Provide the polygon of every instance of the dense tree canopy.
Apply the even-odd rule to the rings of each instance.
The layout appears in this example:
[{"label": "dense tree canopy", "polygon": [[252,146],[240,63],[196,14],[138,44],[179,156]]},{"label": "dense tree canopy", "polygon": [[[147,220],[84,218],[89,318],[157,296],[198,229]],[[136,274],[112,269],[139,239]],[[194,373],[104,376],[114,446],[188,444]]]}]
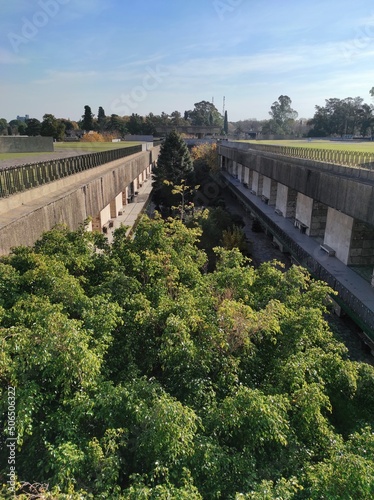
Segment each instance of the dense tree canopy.
[{"label": "dense tree canopy", "polygon": [[291,106],[292,102],[290,98],[286,95],[282,95],[272,104],[270,113],[271,119],[264,125],[263,129],[263,133],[268,133],[280,135],[286,135],[292,133],[296,119],[298,114]]},{"label": "dense tree canopy", "polygon": [[[205,273],[206,254],[196,246],[202,231],[197,227],[188,228],[179,221],[142,218],[133,240],[125,237],[126,228],[116,230],[113,245],[108,246],[101,235],[80,230],[72,233],[62,226],[44,235],[33,248],[18,247],[0,261],[0,305],[2,353],[0,359],[2,442],[6,450],[8,387],[16,388],[17,441],[16,462],[17,482],[46,484],[42,498],[191,499],[372,499],[374,490],[374,367],[350,361],[345,348],[335,339],[324,318],[326,295],[331,292],[322,282],[314,281],[304,269],[294,266],[284,273],[277,263],[266,263],[255,270],[238,250],[216,249],[218,263],[212,273]],[[3,453],[0,458],[2,480],[6,484],[7,456]],[[13,497],[4,486],[1,497]],[[31,488],[23,483],[23,492]]]},{"label": "dense tree canopy", "polygon": [[184,116],[186,120],[190,120],[192,125],[203,126],[223,126],[223,117],[218,111],[214,104],[208,101],[202,101],[194,104],[194,110],[186,111]]},{"label": "dense tree canopy", "polygon": [[325,106],[316,106],[316,111],[313,118],[308,123],[313,126],[308,135],[321,137],[334,135],[338,136],[351,135],[373,135],[374,117],[373,113],[374,107],[363,102],[361,97],[353,98],[349,97],[344,99],[332,98],[326,100]]},{"label": "dense tree canopy", "polygon": [[43,136],[52,137],[56,140],[60,141],[63,140],[65,133],[65,125],[62,120],[57,119],[51,114],[46,114],[43,116],[43,120],[41,124],[40,134]]}]

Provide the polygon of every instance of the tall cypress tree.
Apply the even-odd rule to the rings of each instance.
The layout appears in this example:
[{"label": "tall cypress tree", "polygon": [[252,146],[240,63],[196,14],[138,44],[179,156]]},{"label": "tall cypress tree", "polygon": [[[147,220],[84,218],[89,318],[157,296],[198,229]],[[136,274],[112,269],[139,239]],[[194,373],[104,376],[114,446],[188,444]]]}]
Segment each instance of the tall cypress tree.
[{"label": "tall cypress tree", "polygon": [[161,147],[157,165],[153,171],[153,185],[155,198],[158,202],[162,202],[167,205],[171,206],[174,197],[171,194],[171,187],[164,184],[165,179],[176,185],[180,184],[183,179],[186,185],[193,185],[193,163],[187,145],[180,135],[176,131],[172,131],[166,138]]},{"label": "tall cypress tree", "polygon": [[98,122],[100,130],[102,130],[104,127],[106,117],[104,109],[100,106],[98,110]]},{"label": "tall cypress tree", "polygon": [[224,131],[227,136],[228,133],[228,119],[227,110],[225,111],[224,120]]},{"label": "tall cypress tree", "polygon": [[89,131],[93,130],[94,127],[93,122],[93,114],[92,114],[90,106],[86,105],[84,108],[84,115],[81,117],[83,118],[82,125],[82,129],[88,132]]}]

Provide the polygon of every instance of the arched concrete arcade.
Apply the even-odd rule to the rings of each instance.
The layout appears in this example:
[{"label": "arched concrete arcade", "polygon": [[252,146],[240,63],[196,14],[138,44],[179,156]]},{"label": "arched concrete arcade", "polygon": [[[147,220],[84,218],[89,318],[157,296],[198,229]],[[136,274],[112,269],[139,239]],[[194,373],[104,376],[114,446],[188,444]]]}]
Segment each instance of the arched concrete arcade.
[{"label": "arched concrete arcade", "polygon": [[159,145],[147,151],[143,151],[60,179],[4,198],[0,199],[0,255],[7,255],[12,248],[21,245],[32,246],[42,233],[51,229],[59,223],[66,223],[70,229],[76,229],[89,217],[92,221],[89,228],[105,232],[127,204],[132,203],[143,183],[150,179],[151,171],[157,160],[159,152]]},{"label": "arched concrete arcade", "polygon": [[228,187],[248,210],[261,220],[276,244],[293,256],[296,261],[307,267],[316,276],[322,279],[339,292],[339,302],[361,327],[370,338],[374,349],[374,289],[369,285],[374,265],[374,172],[368,169],[352,168],[308,160],[291,158],[253,149],[247,144],[225,142],[219,146],[220,159],[224,178]]}]

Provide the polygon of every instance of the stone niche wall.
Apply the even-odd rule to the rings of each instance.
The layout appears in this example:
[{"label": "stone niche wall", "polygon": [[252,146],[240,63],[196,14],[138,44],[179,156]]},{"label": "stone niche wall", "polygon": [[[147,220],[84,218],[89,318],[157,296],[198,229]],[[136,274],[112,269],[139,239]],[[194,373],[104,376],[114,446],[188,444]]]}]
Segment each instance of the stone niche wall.
[{"label": "stone niche wall", "polygon": [[327,218],[328,206],[320,202],[314,201],[313,205],[311,221],[311,225],[309,233],[310,236],[324,238],[325,231]]},{"label": "stone niche wall", "polygon": [[0,138],[0,153],[18,153],[41,152],[54,152],[53,137],[40,137],[42,136],[30,137],[5,136]]},{"label": "stone niche wall", "polygon": [[348,265],[369,265],[374,266],[374,228],[363,222],[355,220],[353,224],[350,246]]}]

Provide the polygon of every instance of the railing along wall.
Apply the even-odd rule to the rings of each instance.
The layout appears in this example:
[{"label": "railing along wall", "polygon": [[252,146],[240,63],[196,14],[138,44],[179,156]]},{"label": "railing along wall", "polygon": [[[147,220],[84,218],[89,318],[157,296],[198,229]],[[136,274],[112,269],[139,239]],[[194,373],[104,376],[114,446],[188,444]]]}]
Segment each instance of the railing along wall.
[{"label": "railing along wall", "polygon": [[22,165],[7,167],[0,170],[0,199],[13,194],[27,190],[83,171],[88,170],[142,151],[142,145],[137,145],[126,148],[122,148],[99,152],[41,162],[30,163]]},{"label": "railing along wall", "polygon": [[374,170],[374,150],[373,153],[354,151],[347,151],[335,149],[320,149],[311,147],[309,148],[262,144],[249,143],[231,142],[222,142],[222,146],[233,147],[242,150],[248,150],[250,149],[262,152],[266,152],[294,158],[304,159],[353,167],[359,167],[366,168],[370,170]]},{"label": "railing along wall", "polygon": [[374,313],[368,308],[354,295],[333,275],[327,270],[307,252],[299,245],[270,218],[264,213],[253,203],[231,184],[229,184],[242,203],[250,206],[250,210],[258,216],[268,228],[272,234],[276,236],[289,251],[292,256],[316,278],[325,282],[334,290],[338,292],[338,297],[333,299],[338,301],[342,307],[352,313],[362,328],[374,342]]}]

